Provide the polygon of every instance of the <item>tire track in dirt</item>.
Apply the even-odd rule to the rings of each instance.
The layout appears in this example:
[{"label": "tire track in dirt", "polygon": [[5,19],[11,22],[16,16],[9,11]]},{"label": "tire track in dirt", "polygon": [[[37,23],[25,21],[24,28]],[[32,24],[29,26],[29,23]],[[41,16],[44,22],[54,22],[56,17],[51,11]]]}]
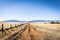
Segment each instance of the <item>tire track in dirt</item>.
[{"label": "tire track in dirt", "polygon": [[18,28],[19,29],[14,32],[8,37],[3,40],[14,40],[27,28],[25,26],[26,24],[23,25]]},{"label": "tire track in dirt", "polygon": [[24,30],[19,36],[19,38],[18,36],[16,40],[40,40],[40,32],[29,23],[26,23],[28,24],[24,27],[26,28],[22,30]]}]

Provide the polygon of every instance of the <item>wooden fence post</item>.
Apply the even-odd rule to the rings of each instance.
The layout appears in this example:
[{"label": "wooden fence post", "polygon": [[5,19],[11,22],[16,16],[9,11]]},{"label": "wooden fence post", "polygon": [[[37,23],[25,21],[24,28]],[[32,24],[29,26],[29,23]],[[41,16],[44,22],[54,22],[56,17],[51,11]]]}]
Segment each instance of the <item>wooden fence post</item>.
[{"label": "wooden fence post", "polygon": [[10,26],[11,30],[12,28],[12,23]]},{"label": "wooden fence post", "polygon": [[3,36],[3,32],[7,35],[4,29],[4,24],[2,24],[2,29],[1,27],[2,34]]}]

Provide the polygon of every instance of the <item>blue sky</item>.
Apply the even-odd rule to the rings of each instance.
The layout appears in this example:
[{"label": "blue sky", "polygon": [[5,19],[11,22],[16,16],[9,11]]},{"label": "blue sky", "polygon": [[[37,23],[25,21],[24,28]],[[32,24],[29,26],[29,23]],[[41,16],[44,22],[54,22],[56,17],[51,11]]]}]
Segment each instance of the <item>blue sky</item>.
[{"label": "blue sky", "polygon": [[0,20],[28,20],[26,21],[33,20],[60,20],[60,1],[58,0],[1,0],[3,1],[0,0]]}]

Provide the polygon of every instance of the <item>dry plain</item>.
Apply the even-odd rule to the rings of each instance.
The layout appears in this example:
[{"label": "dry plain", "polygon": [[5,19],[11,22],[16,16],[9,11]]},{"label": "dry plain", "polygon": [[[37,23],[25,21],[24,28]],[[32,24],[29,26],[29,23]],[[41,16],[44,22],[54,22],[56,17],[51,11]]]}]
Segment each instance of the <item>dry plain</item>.
[{"label": "dry plain", "polygon": [[[0,40],[4,40],[9,37],[10,35],[14,34],[19,31],[18,30],[20,30],[22,27],[18,27],[17,25],[20,25],[26,23],[26,22],[0,22],[0,30],[2,29],[2,24],[3,24],[3,29],[6,29],[7,28],[8,30],[4,30],[5,32],[3,32],[3,34],[2,34],[2,31],[0,31]],[[9,27],[12,25],[12,28]],[[15,26],[17,26],[17,28]],[[13,27],[15,27],[13,28]],[[6,33],[5,33],[6,32]],[[7,34],[7,35],[6,35]]]},{"label": "dry plain", "polygon": [[37,29],[41,32],[43,32],[43,35],[41,35],[42,39],[43,40],[60,40],[60,24],[50,24],[48,21],[46,24],[43,22],[32,22],[34,23],[30,23],[35,26],[36,26]]},{"label": "dry plain", "polygon": [[[18,35],[18,37],[14,39],[11,38],[6,40],[60,40],[60,24],[51,24],[48,22],[47,21],[45,25],[45,22],[30,22],[25,25],[21,27],[16,28],[12,29],[15,30],[13,31],[12,32],[10,28],[7,32],[10,36],[10,33],[16,33],[14,32],[19,30],[20,30],[20,31],[19,31],[17,35]],[[7,28],[10,26],[11,23],[14,27],[15,23],[16,25],[21,24],[27,23],[25,22],[17,22],[19,23],[15,22],[0,22],[0,25],[3,24],[4,24],[4,27]],[[2,38],[4,38],[4,34],[3,37],[2,36],[1,31],[0,34],[0,38]],[[14,35],[13,38],[15,37]],[[5,39],[1,39],[3,40]],[[2,26],[0,26],[0,27],[1,27]],[[23,29],[21,30],[20,29]],[[8,33],[8,31],[9,31],[9,32]],[[6,36],[6,35],[5,34],[5,36]]]}]

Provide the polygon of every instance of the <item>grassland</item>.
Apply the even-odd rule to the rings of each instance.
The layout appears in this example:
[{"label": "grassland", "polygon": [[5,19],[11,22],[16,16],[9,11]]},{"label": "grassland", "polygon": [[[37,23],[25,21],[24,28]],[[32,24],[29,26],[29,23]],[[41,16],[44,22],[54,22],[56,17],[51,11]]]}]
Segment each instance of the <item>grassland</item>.
[{"label": "grassland", "polygon": [[10,26],[11,24],[13,28],[15,25],[26,23],[27,22],[0,22],[0,30],[3,23],[4,25],[4,30],[6,28],[10,28]]},{"label": "grassland", "polygon": [[[27,22],[0,22],[0,30],[1,30],[2,27],[2,24],[3,24],[3,29],[10,28],[10,25],[12,25],[12,27],[15,27],[7,30],[4,30],[5,32],[3,32],[3,34],[2,34],[2,31],[0,31],[0,40],[4,40],[10,36],[15,33],[18,32],[18,30],[20,30],[22,27],[17,27],[16,29],[15,25],[17,26],[17,25],[23,24]],[[5,33],[6,32],[6,33]]]},{"label": "grassland", "polygon": [[[14,40],[60,40],[60,24],[51,24],[49,22],[46,22],[46,23],[45,22],[29,22],[29,23],[26,23],[26,22],[0,22],[0,25],[2,24],[4,24],[4,28],[7,28],[10,27],[10,24],[12,24],[12,26],[14,27],[16,23],[17,26],[18,24],[23,24],[26,23],[26,25],[17,28],[9,29],[8,31],[6,31],[7,35],[6,34],[2,35],[2,33],[0,32],[0,38],[1,40],[4,40],[4,38],[8,38],[11,34],[14,34],[15,32],[18,32],[18,37],[14,39]],[[10,39],[7,40],[13,40],[13,38],[16,36],[13,36],[13,38],[11,37]],[[0,26],[0,27],[2,27]],[[19,30],[21,30],[19,31]],[[6,36],[8,36],[6,37]]]},{"label": "grassland", "polygon": [[36,26],[37,30],[39,30],[39,31],[44,33],[42,34],[41,35],[41,40],[60,40],[60,24],[54,24],[46,23],[46,24],[43,22],[32,22],[34,23],[30,23],[35,26]]}]

